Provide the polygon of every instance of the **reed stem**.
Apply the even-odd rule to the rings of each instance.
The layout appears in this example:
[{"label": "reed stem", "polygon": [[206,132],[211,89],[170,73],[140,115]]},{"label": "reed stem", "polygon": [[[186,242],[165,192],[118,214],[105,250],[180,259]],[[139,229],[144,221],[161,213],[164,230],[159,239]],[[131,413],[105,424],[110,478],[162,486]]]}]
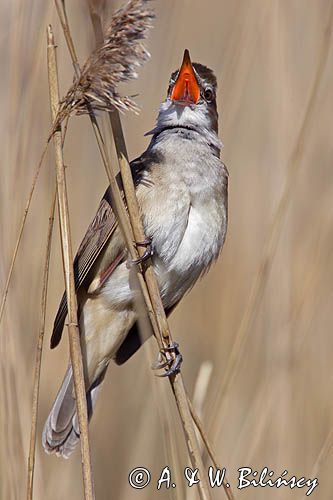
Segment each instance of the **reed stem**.
[{"label": "reed stem", "polygon": [[56,193],[54,193],[50,211],[48,228],[47,233],[47,239],[44,266],[41,301],[41,308],[39,329],[36,352],[32,404],[32,412],[30,440],[28,463],[27,500],[32,500],[33,496],[33,486],[35,463],[36,437],[38,412],[41,365],[43,344],[45,328],[45,324],[48,284],[51,243],[53,230],[54,216],[56,200]]},{"label": "reed stem", "polygon": [[36,169],[34,175],[32,183],[24,211],[21,221],[19,232],[15,245],[4,289],[1,301],[0,312],[0,325],[2,320],[4,312],[6,301],[13,272],[16,260],[24,229],[27,217],[36,185],[39,175],[48,147],[48,142],[45,146]]},{"label": "reed stem", "polygon": [[[70,226],[65,171],[63,157],[61,129],[59,125],[54,132],[53,139],[55,152],[58,206],[64,274],[68,308],[68,329],[71,361],[73,373],[77,412],[79,424],[81,449],[83,479],[85,500],[94,500],[94,492],[89,440],[87,407],[83,365],[77,315],[77,305],[75,289],[73,266],[73,257],[70,233]],[[56,123],[59,107],[59,94],[56,52],[52,28],[50,25],[47,30],[48,54],[48,69],[50,98],[52,122]]]},{"label": "reed stem", "polygon": [[[125,141],[118,110],[114,109],[112,112],[108,113],[114,138],[125,197],[132,229],[135,241],[144,241],[146,238],[143,227],[131,171],[129,163]],[[185,436],[192,467],[199,470],[200,480],[198,484],[200,497],[203,500],[210,498],[210,493],[206,477],[203,473],[204,469],[186,393],[181,373],[168,377],[175,397]],[[153,309],[157,327],[153,323],[152,326],[160,349],[170,346],[172,342],[171,334],[160,295],[159,290],[154,271],[152,266],[148,265],[144,271],[144,276]],[[90,14],[95,34],[96,42],[97,46],[103,42],[103,33],[101,19],[99,13],[95,8],[94,3],[89,1]],[[119,190],[118,186],[115,187]]]}]

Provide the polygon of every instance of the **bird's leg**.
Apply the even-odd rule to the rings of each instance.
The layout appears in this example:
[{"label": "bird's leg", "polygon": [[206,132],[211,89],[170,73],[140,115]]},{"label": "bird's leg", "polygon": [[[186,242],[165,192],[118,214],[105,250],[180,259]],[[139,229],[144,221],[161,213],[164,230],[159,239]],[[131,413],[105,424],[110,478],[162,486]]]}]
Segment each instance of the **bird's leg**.
[{"label": "bird's leg", "polygon": [[131,261],[131,264],[137,265],[142,263],[146,261],[152,257],[153,255],[152,242],[152,238],[146,238],[144,241],[140,242],[135,242],[136,246],[139,247],[145,247],[146,249],[143,255],[137,259]]},{"label": "bird's leg", "polygon": [[179,373],[183,358],[179,350],[179,344],[176,342],[172,342],[169,346],[161,349],[158,355],[157,361],[153,364],[152,369],[157,370],[164,368],[168,368],[166,372],[162,374],[156,376],[163,377],[167,377],[174,374]]},{"label": "bird's leg", "polygon": [[[165,373],[156,376],[163,377],[167,377],[174,374],[179,373],[183,358],[179,350],[179,344],[176,342],[172,342],[170,345],[161,349],[158,355],[157,361],[153,364],[152,369],[157,370],[165,368],[167,369]],[[140,264],[144,262],[153,256],[152,242],[152,238],[147,237],[144,241],[140,242],[135,242],[137,247],[145,247],[146,249],[143,255],[137,259],[131,261],[131,264]]]}]

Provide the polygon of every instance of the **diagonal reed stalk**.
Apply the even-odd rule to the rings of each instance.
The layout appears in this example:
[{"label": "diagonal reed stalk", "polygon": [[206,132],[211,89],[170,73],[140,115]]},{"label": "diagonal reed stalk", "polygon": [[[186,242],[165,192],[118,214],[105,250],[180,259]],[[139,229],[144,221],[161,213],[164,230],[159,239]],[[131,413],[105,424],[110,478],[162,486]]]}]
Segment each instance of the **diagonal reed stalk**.
[{"label": "diagonal reed stalk", "polygon": [[[41,305],[39,329],[37,341],[36,354],[34,370],[34,376],[32,400],[32,411],[29,452],[28,459],[27,500],[32,500],[33,496],[33,488],[35,465],[36,443],[37,425],[39,402],[40,378],[45,326],[46,309],[48,288],[49,272],[49,267],[54,220],[55,208],[57,197],[56,191],[53,196],[53,200],[51,205],[47,235],[47,241],[43,273],[42,284]],[[65,122],[62,141],[62,145],[64,145],[69,119],[69,115]]]},{"label": "diagonal reed stalk", "polygon": [[[202,423],[192,403],[190,398],[188,396],[188,403],[193,420],[204,444],[207,452],[210,457],[215,468],[220,468],[218,460],[216,455],[208,439],[206,432]],[[226,476],[223,481],[223,485],[224,491],[228,500],[235,500],[232,490]]]},{"label": "diagonal reed stalk", "polygon": [[[77,315],[77,305],[75,289],[73,266],[73,257],[70,233],[70,226],[65,171],[63,157],[61,127],[58,126],[53,135],[55,154],[58,205],[64,274],[68,306],[68,327],[70,354],[73,373],[77,412],[79,424],[82,462],[82,469],[85,500],[94,500],[94,491],[91,462],[88,428],[88,418],[83,365],[78,324]],[[56,123],[59,106],[59,94],[56,49],[52,29],[49,24],[47,31],[47,44],[49,87],[52,123]]]},{"label": "diagonal reed stalk", "polygon": [[15,245],[6,281],[1,301],[0,312],[0,325],[2,320],[4,312],[7,297],[12,276],[13,271],[15,264],[25,225],[27,216],[29,211],[32,199],[36,185],[39,175],[48,147],[48,142],[45,146],[41,156],[34,174],[32,183],[25,207],[21,221],[19,232]]},{"label": "diagonal reed stalk", "polygon": [[[142,255],[143,250],[135,248],[132,241],[144,241],[145,237],[143,229],[127,154],[125,142],[122,130],[118,111],[116,110],[109,114],[115,142],[126,202],[128,209],[129,219],[118,185],[115,180],[116,173],[109,158],[93,111],[88,109],[91,121],[105,168],[108,175],[119,224],[122,229],[129,252],[132,258],[135,253]],[[153,330],[159,345],[160,349],[168,346],[172,341],[169,329],[155,276],[152,267],[148,266],[145,272],[145,281],[139,269],[137,275]],[[169,378],[182,422],[192,466],[200,471],[203,471],[203,463],[201,457],[185,389],[181,374],[178,374]],[[65,2],[62,0],[62,9],[57,0],[55,0],[56,5],[77,78],[80,76],[80,69],[66,14]],[[103,34],[100,16],[94,5],[89,2],[90,11],[96,38],[97,45],[103,41]],[[202,473],[199,488],[200,499],[206,499],[210,498],[207,480]],[[130,233],[130,238],[128,238],[128,228]]]},{"label": "diagonal reed stalk", "polygon": [[[120,191],[116,180],[117,174],[110,159],[108,151],[106,147],[94,112],[91,106],[87,103],[88,112],[101,157],[109,182],[112,192],[112,207],[116,215],[131,258],[132,260],[136,260],[141,254],[141,250],[134,245],[134,235],[127,215],[127,211],[123,201],[122,195]],[[63,30],[74,68],[76,78],[79,78],[81,70],[77,57],[68,22],[65,5],[65,1],[61,0],[62,6],[59,5],[59,0],[55,0],[56,7]],[[150,299],[143,278],[142,273],[138,270],[137,275],[138,283],[143,293],[144,301],[147,303]],[[154,321],[154,317],[151,304],[148,310],[148,314],[151,321]],[[135,273],[132,273],[132,274],[135,279]]]},{"label": "diagonal reed stalk", "polygon": [[[6,303],[7,297],[12,276],[14,268],[24,229],[28,213],[29,213],[30,206],[42,165],[43,164],[48,147],[50,138],[50,135],[45,145],[38,163],[34,174],[31,186],[22,217],[19,231],[14,248],[12,256],[10,265],[7,276],[4,289],[1,300],[0,313],[0,326],[2,321]],[[69,120],[69,116],[67,116],[65,121],[63,138],[65,137],[68,125]]]},{"label": "diagonal reed stalk", "polygon": [[[200,435],[202,443],[205,447],[208,454],[215,468],[219,468],[217,456],[209,442],[208,437],[201,420],[201,416],[204,402],[213,368],[212,362],[204,362],[201,366],[196,380],[193,395],[193,403],[188,395],[188,403],[192,417],[197,429],[197,434]],[[234,497],[228,481],[225,476],[222,484],[228,500],[234,500]],[[200,449],[201,453],[203,452],[203,445]],[[191,493],[188,498],[192,498]]]},{"label": "diagonal reed stalk", "polygon": [[[108,113],[114,139],[129,217],[134,237],[134,241],[145,241],[146,238],[143,227],[131,171],[124,137],[118,110],[114,109],[113,111]],[[201,480],[199,484],[199,491],[201,499],[210,498],[207,480],[203,474],[203,464],[196,436],[192,418],[184,385],[181,373],[179,373],[169,378],[182,422],[192,466],[198,469],[201,474]],[[160,349],[165,348],[172,344],[172,338],[166,317],[153,267],[150,265],[144,269],[144,276],[157,325],[153,324],[153,329]],[[101,19],[99,13],[95,8],[95,3],[88,1],[91,18],[95,34],[96,42],[97,46],[103,42],[103,32]],[[150,308],[150,303],[146,305]]]},{"label": "diagonal reed stalk", "polygon": [[48,287],[49,269],[51,247],[56,199],[56,193],[54,193],[50,211],[48,228],[47,233],[47,239],[43,275],[41,302],[41,311],[38,336],[36,352],[32,405],[32,413],[30,439],[28,463],[27,500],[32,500],[33,496],[33,486],[35,462],[36,436],[38,412],[40,378],[42,354],[45,326],[45,322],[47,298]]}]

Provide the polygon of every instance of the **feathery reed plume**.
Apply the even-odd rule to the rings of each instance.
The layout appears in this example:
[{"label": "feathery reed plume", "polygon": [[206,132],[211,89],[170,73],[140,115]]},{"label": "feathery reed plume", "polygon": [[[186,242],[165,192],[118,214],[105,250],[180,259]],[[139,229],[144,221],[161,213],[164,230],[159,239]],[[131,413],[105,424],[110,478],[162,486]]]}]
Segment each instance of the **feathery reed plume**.
[{"label": "feathery reed plume", "polygon": [[118,94],[117,86],[122,82],[137,78],[137,68],[146,62],[150,56],[142,43],[152,25],[151,22],[154,17],[152,11],[145,6],[149,0],[130,0],[125,6],[116,11],[112,18],[111,23],[107,29],[102,43],[91,55],[83,67],[79,78],[71,87],[61,104],[60,117],[74,111],[80,114],[88,113],[87,104],[95,111],[109,111],[116,108],[122,111],[127,110],[138,111],[138,107],[131,97]]}]

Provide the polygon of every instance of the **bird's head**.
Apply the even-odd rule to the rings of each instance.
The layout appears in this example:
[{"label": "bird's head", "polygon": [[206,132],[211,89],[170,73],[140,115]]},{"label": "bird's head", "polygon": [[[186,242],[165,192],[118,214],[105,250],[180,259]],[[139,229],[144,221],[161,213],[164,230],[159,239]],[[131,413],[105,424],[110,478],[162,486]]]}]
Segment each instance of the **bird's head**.
[{"label": "bird's head", "polygon": [[195,130],[201,133],[218,133],[218,116],[216,102],[216,95],[217,85],[216,78],[212,70],[201,64],[191,62],[189,51],[186,49],[184,53],[183,61],[180,69],[172,73],[170,80],[166,99],[161,105],[157,121],[157,126],[155,130],[161,130],[165,128],[177,127],[183,127]]}]

